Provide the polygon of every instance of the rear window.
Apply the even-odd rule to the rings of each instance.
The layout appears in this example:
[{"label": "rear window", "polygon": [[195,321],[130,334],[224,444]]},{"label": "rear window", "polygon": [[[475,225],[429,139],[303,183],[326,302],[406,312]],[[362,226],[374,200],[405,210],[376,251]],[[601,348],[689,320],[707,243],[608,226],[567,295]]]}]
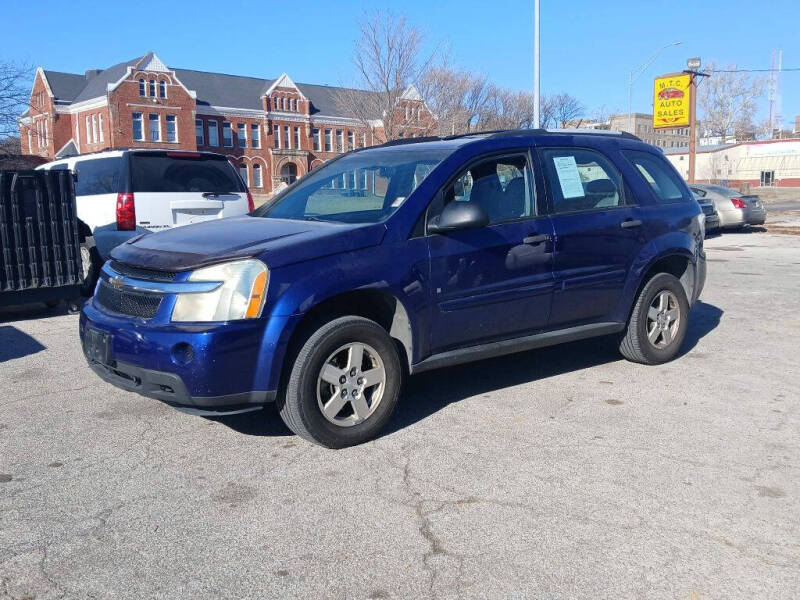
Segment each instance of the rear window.
[{"label": "rear window", "polygon": [[77,161],[74,168],[77,178],[75,192],[77,196],[117,193],[121,191],[120,181],[123,163],[122,157],[110,157],[87,160]]},{"label": "rear window", "polygon": [[224,158],[207,157],[173,156],[158,154],[133,154],[131,158],[131,179],[133,192],[162,192],[166,193],[189,192],[207,192],[220,194],[246,191],[234,167]]},{"label": "rear window", "polygon": [[669,204],[687,201],[691,200],[676,172],[666,160],[647,152],[624,150],[623,154],[630,160],[650,186],[660,204]]}]

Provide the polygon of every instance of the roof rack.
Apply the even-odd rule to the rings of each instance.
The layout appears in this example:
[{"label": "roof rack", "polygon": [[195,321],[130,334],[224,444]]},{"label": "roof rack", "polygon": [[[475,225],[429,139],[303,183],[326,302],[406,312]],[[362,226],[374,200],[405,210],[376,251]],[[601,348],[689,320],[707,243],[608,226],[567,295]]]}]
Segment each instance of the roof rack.
[{"label": "roof rack", "polygon": [[[639,137],[624,131],[617,131],[575,128],[571,129],[549,129],[539,128],[537,129],[504,129],[469,132],[445,136],[433,136],[402,138],[398,138],[370,148],[395,146],[436,141],[446,141],[470,137],[499,138],[538,135],[591,135],[617,137],[641,141]],[[364,150],[369,148],[360,148],[354,151]]]}]

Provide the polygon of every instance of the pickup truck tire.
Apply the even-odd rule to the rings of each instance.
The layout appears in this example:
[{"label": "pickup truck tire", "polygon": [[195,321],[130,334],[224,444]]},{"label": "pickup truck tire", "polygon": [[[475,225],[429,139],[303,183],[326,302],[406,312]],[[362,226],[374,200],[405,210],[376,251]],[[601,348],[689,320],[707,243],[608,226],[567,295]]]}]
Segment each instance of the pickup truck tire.
[{"label": "pickup truck tire", "polygon": [[396,407],[401,387],[403,373],[397,349],[386,330],[372,320],[356,316],[346,316],[331,320],[320,327],[307,338],[294,359],[283,394],[278,397],[278,408],[282,419],[293,432],[307,440],[329,448],[342,448],[362,443],[376,437],[389,421]]},{"label": "pickup truck tire", "polygon": [[658,273],[647,282],[638,296],[619,346],[620,353],[630,361],[649,365],[660,364],[673,359],[679,351],[686,334],[688,324],[689,306],[685,291],[681,283],[675,276],[665,273]]}]

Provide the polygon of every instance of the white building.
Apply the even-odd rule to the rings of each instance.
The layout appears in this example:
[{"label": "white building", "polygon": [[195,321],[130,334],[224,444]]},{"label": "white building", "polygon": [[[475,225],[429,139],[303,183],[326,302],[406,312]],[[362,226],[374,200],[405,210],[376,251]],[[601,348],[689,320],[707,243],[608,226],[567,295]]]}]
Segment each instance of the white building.
[{"label": "white building", "polygon": [[[754,141],[711,146],[697,146],[695,178],[697,182],[713,182],[733,186],[739,186],[745,183],[754,186],[800,187],[800,138],[794,139]],[[684,178],[688,178],[688,148],[664,148],[664,153]]]}]

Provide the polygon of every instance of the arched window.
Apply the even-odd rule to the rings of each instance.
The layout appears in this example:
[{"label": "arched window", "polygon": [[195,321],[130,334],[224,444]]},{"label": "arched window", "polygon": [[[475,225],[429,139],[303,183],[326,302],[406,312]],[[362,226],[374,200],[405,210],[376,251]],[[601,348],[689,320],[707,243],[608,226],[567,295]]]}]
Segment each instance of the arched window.
[{"label": "arched window", "polygon": [[281,181],[287,184],[292,184],[297,178],[297,166],[293,163],[288,163],[281,167],[280,176]]},{"label": "arched window", "polygon": [[149,96],[152,97],[156,97],[156,86],[155,81],[156,80],[153,79],[149,80]]},{"label": "arched window", "polygon": [[139,92],[140,96],[145,97],[146,95],[146,85],[145,78],[144,80],[143,78],[139,80]]},{"label": "arched window", "polygon": [[167,96],[167,88],[166,81],[162,80],[159,83],[159,94],[162,99],[166,98]]},{"label": "arched window", "polygon": [[262,188],[262,178],[261,165],[257,163],[253,163],[253,187],[258,188]]}]

